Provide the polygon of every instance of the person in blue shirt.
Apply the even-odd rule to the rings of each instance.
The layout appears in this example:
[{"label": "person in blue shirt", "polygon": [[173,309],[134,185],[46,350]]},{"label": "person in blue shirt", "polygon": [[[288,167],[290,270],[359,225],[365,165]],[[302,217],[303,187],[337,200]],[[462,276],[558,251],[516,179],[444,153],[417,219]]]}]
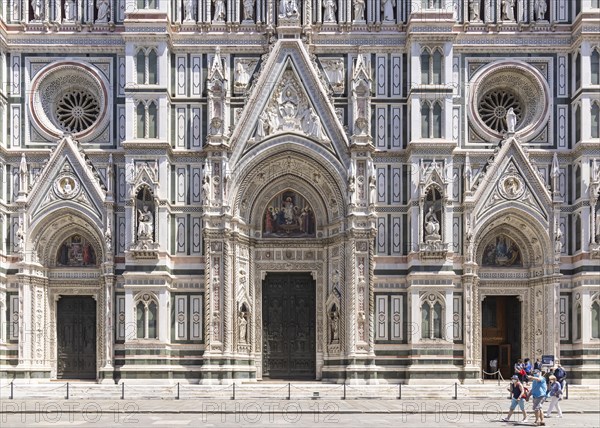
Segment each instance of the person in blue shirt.
[{"label": "person in blue shirt", "polygon": [[528,379],[533,381],[531,389],[531,396],[533,399],[533,408],[535,415],[535,424],[539,426],[545,426],[544,418],[544,414],[542,409],[542,405],[546,398],[547,390],[547,386],[546,381],[539,370],[534,370],[533,376],[528,376]]}]

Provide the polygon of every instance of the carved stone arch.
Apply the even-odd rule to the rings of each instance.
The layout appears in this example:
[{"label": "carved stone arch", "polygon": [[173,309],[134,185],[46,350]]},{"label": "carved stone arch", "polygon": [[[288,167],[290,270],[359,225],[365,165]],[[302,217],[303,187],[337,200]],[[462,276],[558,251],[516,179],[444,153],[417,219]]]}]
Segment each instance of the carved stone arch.
[{"label": "carved stone arch", "polygon": [[[256,208],[255,200],[265,187],[284,176],[300,180],[308,185],[307,192],[312,192],[324,201],[323,208],[327,218],[331,220],[345,216],[346,208],[345,180],[347,171],[338,159],[309,140],[288,134],[271,140],[266,144],[260,146],[261,150],[252,150],[232,169],[238,171],[233,180],[231,196],[234,215],[247,219],[256,217],[249,212]],[[294,181],[290,180],[287,187],[294,188]]]},{"label": "carved stone arch", "polygon": [[481,225],[475,233],[475,243],[474,252],[477,263],[481,266],[485,248],[498,236],[503,235],[507,236],[514,241],[521,251],[522,262],[523,268],[529,268],[541,265],[547,261],[551,262],[553,259],[553,244],[550,240],[548,231],[544,229],[541,224],[533,219],[524,212],[517,212],[509,211],[499,213],[493,218]]},{"label": "carved stone arch", "polygon": [[37,255],[39,263],[47,267],[55,267],[57,252],[60,247],[67,238],[75,234],[79,234],[91,244],[96,255],[96,264],[99,266],[106,256],[105,245],[102,232],[102,225],[92,222],[80,213],[68,208],[59,211],[44,218],[39,221],[30,229],[29,240],[26,244],[26,250],[30,250]]}]

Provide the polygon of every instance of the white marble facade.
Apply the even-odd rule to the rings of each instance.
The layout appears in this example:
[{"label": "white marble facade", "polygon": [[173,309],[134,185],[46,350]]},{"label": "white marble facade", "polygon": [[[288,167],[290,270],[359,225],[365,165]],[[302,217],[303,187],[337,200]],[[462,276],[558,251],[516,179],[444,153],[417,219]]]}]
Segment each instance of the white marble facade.
[{"label": "white marble facade", "polygon": [[[597,0],[584,0],[574,9],[569,0],[459,0],[213,1],[98,0],[87,2],[14,0],[0,8],[0,124],[0,372],[12,378],[53,379],[61,376],[56,327],[58,304],[63,296],[91,296],[96,304],[96,380],[163,378],[213,383],[262,378],[262,285],[269,272],[303,272],[315,280],[315,379],[338,382],[421,382],[437,373],[476,382],[487,367],[482,354],[483,302],[489,296],[515,296],[521,303],[519,346],[523,357],[557,356],[570,371],[573,382],[600,377],[600,369],[581,357],[599,354],[600,283],[595,267],[600,257],[600,43]],[[276,230],[268,207],[277,199],[285,227]],[[287,195],[294,194],[304,205],[294,208]]]}]

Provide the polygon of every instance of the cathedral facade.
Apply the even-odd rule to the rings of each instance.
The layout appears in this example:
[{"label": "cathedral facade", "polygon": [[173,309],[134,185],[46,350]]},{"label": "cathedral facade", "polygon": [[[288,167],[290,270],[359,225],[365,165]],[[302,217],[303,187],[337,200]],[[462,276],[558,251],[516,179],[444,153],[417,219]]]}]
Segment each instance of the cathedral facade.
[{"label": "cathedral facade", "polygon": [[180,381],[208,384],[274,379],[306,379],[353,383],[453,381],[475,382],[497,371],[508,377],[517,358],[560,360],[573,383],[597,382],[600,375],[600,0],[9,0],[0,7],[0,378],[40,380],[64,379]]}]

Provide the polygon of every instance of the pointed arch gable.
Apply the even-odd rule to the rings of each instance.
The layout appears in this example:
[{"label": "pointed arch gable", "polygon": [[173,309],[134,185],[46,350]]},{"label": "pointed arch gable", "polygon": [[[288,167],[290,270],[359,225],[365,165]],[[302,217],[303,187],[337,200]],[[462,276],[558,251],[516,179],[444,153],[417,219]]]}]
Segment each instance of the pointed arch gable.
[{"label": "pointed arch gable", "polygon": [[290,67],[297,76],[302,76],[300,82],[310,102],[314,107],[318,114],[326,133],[330,138],[333,152],[345,165],[349,165],[349,157],[346,151],[349,144],[347,135],[328,98],[328,89],[319,77],[318,68],[311,60],[310,55],[300,40],[279,40],[275,46],[273,51],[262,66],[258,80],[251,90],[251,94],[246,105],[251,106],[244,109],[230,140],[232,146],[231,165],[235,166],[243,155],[250,150],[247,143],[255,129],[259,116],[266,108],[285,71]]}]

